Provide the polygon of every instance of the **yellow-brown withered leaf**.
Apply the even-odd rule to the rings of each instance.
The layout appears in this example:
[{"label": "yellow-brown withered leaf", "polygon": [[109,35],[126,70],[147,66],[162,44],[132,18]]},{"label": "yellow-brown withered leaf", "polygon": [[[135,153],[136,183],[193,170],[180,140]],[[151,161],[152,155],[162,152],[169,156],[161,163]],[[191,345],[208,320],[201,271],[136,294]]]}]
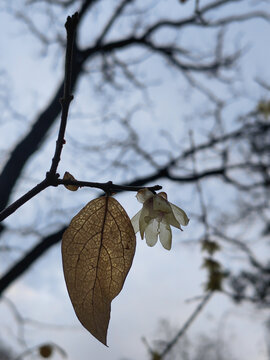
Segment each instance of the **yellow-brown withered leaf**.
[{"label": "yellow-brown withered leaf", "polygon": [[[70,173],[66,171],[64,175],[63,180],[74,180],[72,181],[76,180]],[[68,190],[73,191],[77,191],[79,187],[76,185],[64,185]]]},{"label": "yellow-brown withered leaf", "polygon": [[110,318],[111,301],[116,297],[121,290],[132,263],[135,251],[136,240],[133,228],[130,219],[122,206],[114,198],[106,196],[90,201],[72,220],[62,239],[62,254],[64,274],[68,292],[76,314],[83,326],[94,336],[106,346],[107,331]]}]

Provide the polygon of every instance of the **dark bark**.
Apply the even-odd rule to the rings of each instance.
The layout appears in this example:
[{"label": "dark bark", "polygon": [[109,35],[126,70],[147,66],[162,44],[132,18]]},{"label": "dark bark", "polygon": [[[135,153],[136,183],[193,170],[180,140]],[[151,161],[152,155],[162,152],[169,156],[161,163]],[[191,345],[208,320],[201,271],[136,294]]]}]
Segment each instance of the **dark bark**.
[{"label": "dark bark", "polygon": [[0,281],[0,297],[3,293],[7,288],[11,284],[17,279],[42,255],[52,246],[58,243],[62,236],[65,229],[65,227],[55,233],[48,236],[44,238],[25,255],[3,275]]},{"label": "dark bark", "polygon": [[[35,152],[39,149],[46,137],[47,133],[58,117],[61,111],[61,107],[59,101],[63,94],[63,82],[62,82],[49,105],[39,116],[27,135],[20,141],[11,153],[10,157],[3,169],[0,175],[0,211],[6,207],[10,198],[13,189],[20,177],[22,171],[26,163]],[[74,63],[73,75],[71,84],[71,88],[74,89],[82,69],[82,63],[77,59]],[[44,176],[45,178],[46,169],[44,169]]]}]

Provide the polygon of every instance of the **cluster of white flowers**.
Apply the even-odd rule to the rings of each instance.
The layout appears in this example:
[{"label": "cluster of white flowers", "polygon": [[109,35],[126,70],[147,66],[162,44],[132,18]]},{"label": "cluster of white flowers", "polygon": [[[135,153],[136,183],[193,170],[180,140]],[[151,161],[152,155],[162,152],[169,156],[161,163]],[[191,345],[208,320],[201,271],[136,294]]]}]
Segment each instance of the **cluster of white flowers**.
[{"label": "cluster of white flowers", "polygon": [[171,203],[167,199],[167,195],[164,191],[157,194],[152,193],[149,189],[146,188],[139,191],[136,196],[139,202],[143,204],[142,208],[131,220],[135,233],[140,232],[141,238],[143,239],[145,235],[147,245],[152,246],[156,244],[159,237],[161,243],[165,249],[170,250],[172,242],[172,234],[170,225],[182,230],[181,225],[184,226],[188,225],[189,219],[186,214],[182,209]]}]

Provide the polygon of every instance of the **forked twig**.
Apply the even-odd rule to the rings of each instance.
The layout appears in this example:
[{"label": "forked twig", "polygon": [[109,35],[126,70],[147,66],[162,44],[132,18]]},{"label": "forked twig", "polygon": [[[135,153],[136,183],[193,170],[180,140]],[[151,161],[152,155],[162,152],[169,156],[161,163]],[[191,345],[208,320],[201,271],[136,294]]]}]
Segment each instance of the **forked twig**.
[{"label": "forked twig", "polygon": [[[50,169],[46,174],[46,178],[2,211],[0,213],[0,222],[16,211],[20,207],[43,190],[50,186],[69,185],[76,185],[80,187],[93,187],[101,189],[106,193],[110,193],[121,190],[130,191],[138,191],[142,187],[132,187],[114,184],[110,181],[105,183],[78,181],[59,179],[60,174],[57,174],[57,170],[61,157],[62,150],[65,143],[65,133],[69,109],[70,104],[73,99],[73,95],[71,94],[72,64],[74,43],[75,39],[77,26],[79,19],[79,15],[77,12],[71,16],[68,16],[65,26],[67,34],[67,40],[65,62],[64,93],[60,101],[62,109],[60,126],[56,143],[55,151]],[[152,191],[160,190],[162,187],[158,185],[148,188]]]}]

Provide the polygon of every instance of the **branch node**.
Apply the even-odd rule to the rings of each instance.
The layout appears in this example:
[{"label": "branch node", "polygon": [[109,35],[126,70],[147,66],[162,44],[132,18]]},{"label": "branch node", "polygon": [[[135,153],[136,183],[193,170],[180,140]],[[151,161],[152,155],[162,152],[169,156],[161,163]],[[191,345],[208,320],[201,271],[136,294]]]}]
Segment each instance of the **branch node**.
[{"label": "branch node", "polygon": [[109,196],[113,195],[113,193],[112,189],[113,183],[112,181],[108,181],[105,185],[105,186],[104,190],[107,196]]},{"label": "branch node", "polygon": [[60,174],[59,173],[55,173],[55,174],[49,171],[47,172],[46,173],[46,179],[47,183],[51,186],[57,187],[58,185],[58,179],[60,176]]},{"label": "branch node", "polygon": [[76,13],[75,13],[70,17],[69,15],[67,18],[67,22],[66,20],[65,27],[68,32],[69,31],[75,30],[78,23],[79,15],[77,11]]}]

